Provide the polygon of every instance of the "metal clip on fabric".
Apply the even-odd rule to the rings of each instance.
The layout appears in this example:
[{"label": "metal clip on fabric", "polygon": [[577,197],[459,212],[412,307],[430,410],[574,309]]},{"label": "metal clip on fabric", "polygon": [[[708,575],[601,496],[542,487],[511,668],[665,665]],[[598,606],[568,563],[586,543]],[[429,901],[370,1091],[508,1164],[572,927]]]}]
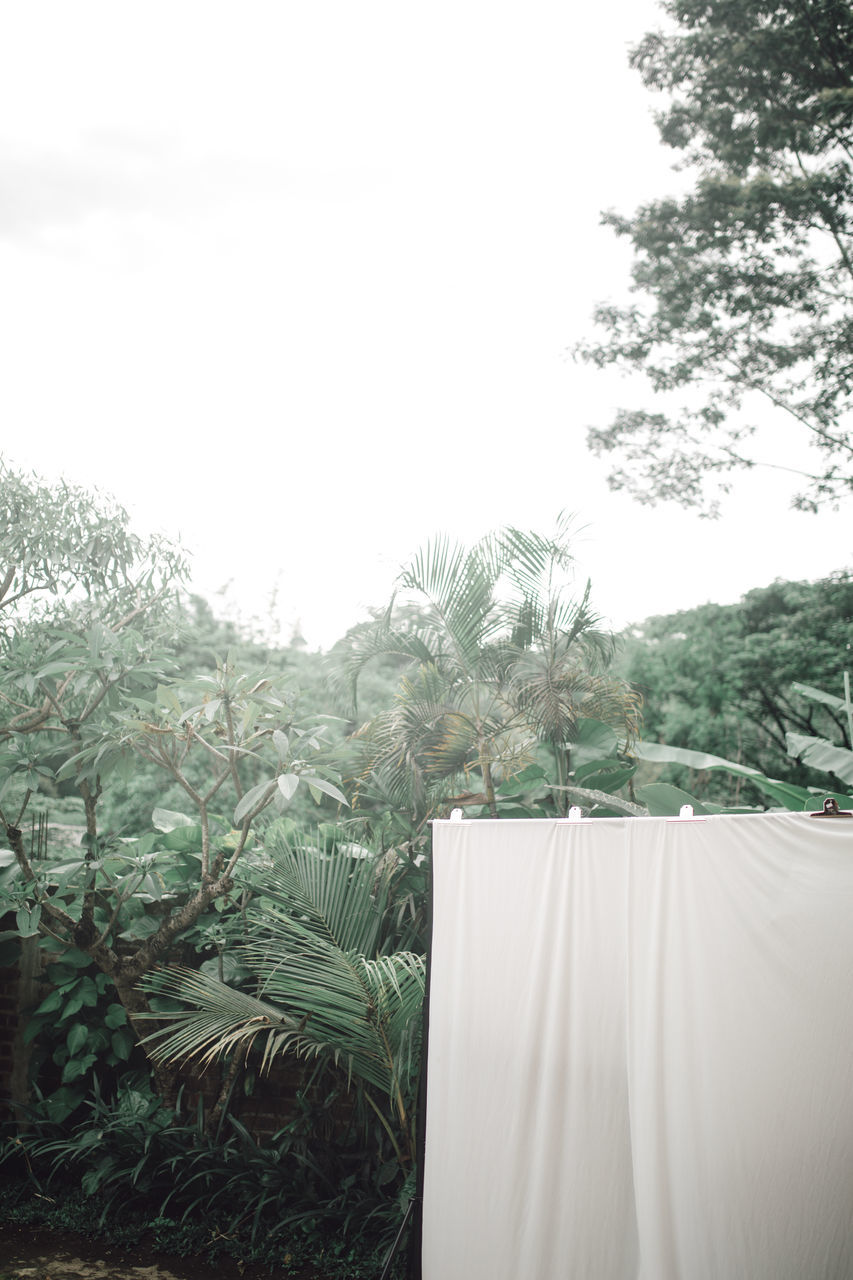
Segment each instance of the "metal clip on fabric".
[{"label": "metal clip on fabric", "polygon": [[849,818],[853,817],[853,812],[840,809],[838,802],[834,797],[827,797],[824,801],[823,807],[821,811],[812,812],[809,816],[815,818]]}]

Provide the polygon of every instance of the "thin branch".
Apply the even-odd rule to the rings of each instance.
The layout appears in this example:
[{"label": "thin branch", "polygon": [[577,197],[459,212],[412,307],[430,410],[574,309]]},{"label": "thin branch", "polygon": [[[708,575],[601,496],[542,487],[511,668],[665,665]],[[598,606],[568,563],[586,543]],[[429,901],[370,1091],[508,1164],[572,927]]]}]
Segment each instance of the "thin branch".
[{"label": "thin branch", "polygon": [[0,587],[0,604],[6,605],[12,603],[12,600],[8,601],[3,601],[6,594],[12,585],[17,570],[17,566],[13,564],[9,569]]},{"label": "thin branch", "polygon": [[230,775],[230,770],[227,769],[220,774],[208,790],[203,797],[204,802],[208,803],[219,790],[222,784]]},{"label": "thin branch", "polygon": [[[26,883],[33,883],[38,889],[38,879],[26,854],[23,842],[23,834],[20,828],[6,823],[6,835],[10,846],[22,871]],[[36,900],[47,913],[54,919],[59,921],[68,929],[72,931],[76,926],[76,922],[64,911],[48,898],[42,898],[36,893]]]},{"label": "thin branch", "polygon": [[217,759],[230,768],[230,763],[229,756],[216,748],[197,732],[191,723],[187,720],[186,724],[187,736],[201,745],[211,754]]},{"label": "thin branch", "polygon": [[138,617],[148,612],[159,599],[164,595],[167,590],[167,585],[164,584],[152,597],[138,605],[127,614],[116,622],[110,629],[114,633],[116,633],[128,625]]}]

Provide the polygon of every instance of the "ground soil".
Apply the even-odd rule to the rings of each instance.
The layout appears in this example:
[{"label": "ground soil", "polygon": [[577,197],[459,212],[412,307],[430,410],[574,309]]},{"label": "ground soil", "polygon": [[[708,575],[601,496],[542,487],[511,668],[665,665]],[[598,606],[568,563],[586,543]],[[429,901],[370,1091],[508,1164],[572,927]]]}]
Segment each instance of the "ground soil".
[{"label": "ground soil", "polygon": [[[212,1264],[199,1260],[170,1258],[143,1248],[123,1248],[91,1242],[72,1235],[39,1233],[35,1235],[27,1228],[0,1227],[0,1280],[209,1280],[215,1276],[217,1280],[277,1280],[284,1273],[249,1267],[241,1268],[239,1263],[226,1260]],[[324,1280],[321,1275],[313,1270],[304,1273],[298,1280]]]}]

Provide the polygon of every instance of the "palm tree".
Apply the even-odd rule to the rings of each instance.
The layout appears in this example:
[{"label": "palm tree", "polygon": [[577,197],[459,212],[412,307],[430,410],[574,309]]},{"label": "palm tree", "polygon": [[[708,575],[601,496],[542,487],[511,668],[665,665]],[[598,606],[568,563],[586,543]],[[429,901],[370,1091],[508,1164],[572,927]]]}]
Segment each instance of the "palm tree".
[{"label": "palm tree", "polygon": [[[636,723],[636,698],[623,683],[608,678],[604,671],[613,651],[613,637],[602,628],[589,603],[589,583],[579,601],[571,591],[570,518],[563,515],[552,538],[508,527],[467,548],[440,537],[420,550],[398,580],[398,591],[418,606],[401,612],[395,595],[384,614],[352,634],[349,647],[339,658],[339,670],[356,698],[359,676],[366,664],[379,655],[395,655],[407,665],[393,705],[359,730],[360,770],[355,771],[356,790],[376,791],[411,812],[420,824],[455,799],[460,788],[468,788],[467,802],[484,801],[497,817],[496,774],[509,778],[532,760],[538,742],[546,743],[555,760],[557,794],[564,803],[569,764],[568,747],[580,718],[593,716],[618,724],[628,741]],[[471,791],[474,776],[481,784]]]},{"label": "palm tree", "polygon": [[272,838],[269,865],[249,876],[256,895],[246,912],[246,938],[236,949],[240,965],[253,976],[256,995],[230,986],[205,973],[178,967],[164,968],[146,980],[149,989],[178,999],[186,1006],[180,1012],[156,1015],[168,1021],[147,1039],[151,1054],[163,1062],[197,1059],[204,1065],[235,1055],[259,1054],[262,1072],[282,1053],[341,1066],[351,1087],[383,1127],[402,1172],[408,1172],[414,1155],[414,1108],[425,975],[425,957],[409,952],[385,952],[384,918],[388,881],[377,861],[364,850],[330,849],[307,843],[292,845]]},{"label": "palm tree", "polygon": [[618,730],[627,746],[639,732],[640,696],[624,681],[610,676],[606,669],[614,655],[617,640],[603,626],[590,604],[591,584],[588,580],[579,601],[571,592],[572,558],[568,549],[569,517],[561,515],[554,538],[508,527],[497,535],[509,593],[505,607],[510,627],[506,691],[508,700],[538,740],[547,746],[554,763],[554,796],[558,811],[567,811],[572,746],[582,719],[596,719]]},{"label": "palm tree", "polygon": [[441,536],[421,549],[400,576],[398,589],[414,597],[418,607],[399,620],[395,597],[384,614],[354,634],[349,649],[341,656],[341,668],[355,699],[359,674],[371,659],[381,654],[395,654],[409,663],[392,707],[372,720],[361,732],[365,775],[382,777],[385,790],[407,799],[413,813],[423,821],[447,793],[446,783],[479,772],[489,808],[497,814],[492,771],[496,759],[521,758],[529,744],[518,738],[512,710],[503,695],[499,642],[505,624],[495,593],[502,569],[484,542],[468,549]]}]

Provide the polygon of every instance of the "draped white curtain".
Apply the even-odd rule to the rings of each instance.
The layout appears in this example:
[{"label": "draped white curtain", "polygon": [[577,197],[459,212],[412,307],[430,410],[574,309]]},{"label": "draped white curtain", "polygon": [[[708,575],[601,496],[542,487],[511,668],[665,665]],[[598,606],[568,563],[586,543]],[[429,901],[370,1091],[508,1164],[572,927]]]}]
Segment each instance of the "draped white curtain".
[{"label": "draped white curtain", "polygon": [[853,820],[815,820],[806,815],[774,814],[683,822],[660,819],[601,820],[583,825],[542,821],[436,823],[433,829],[434,905],[424,1196],[423,1280],[849,1280],[853,1275]]}]

